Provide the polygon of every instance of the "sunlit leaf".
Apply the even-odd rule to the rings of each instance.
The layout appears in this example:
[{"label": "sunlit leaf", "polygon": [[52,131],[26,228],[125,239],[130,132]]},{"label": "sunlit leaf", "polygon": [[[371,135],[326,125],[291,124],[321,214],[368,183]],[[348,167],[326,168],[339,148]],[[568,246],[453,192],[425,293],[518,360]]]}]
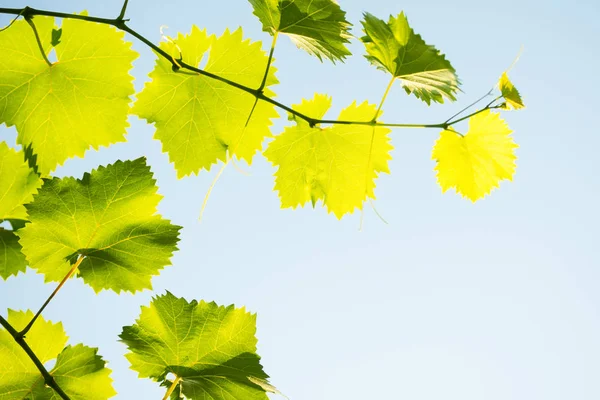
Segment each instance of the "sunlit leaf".
[{"label": "sunlit leaf", "polygon": [[347,47],[351,36],[349,31],[351,24],[346,20],[345,13],[335,1],[331,0],[249,0],[254,9],[254,13],[259,19],[263,26],[263,30],[271,34],[280,33],[286,35],[300,48],[317,57],[321,60],[324,57],[334,61],[343,59],[351,54]]},{"label": "sunlit leaf", "polygon": [[428,104],[432,101],[443,103],[445,98],[454,101],[459,88],[459,81],[453,67],[443,54],[434,47],[425,43],[421,36],[413,32],[404,13],[400,13],[397,17],[390,16],[388,23],[366,12],[362,22],[365,35],[361,39],[365,45],[367,52],[366,58],[374,65],[380,69],[389,73],[401,83],[407,93],[414,95]]},{"label": "sunlit leaf", "polygon": [[[388,135],[390,129],[365,125],[335,125],[331,127],[312,127],[304,120],[297,118],[295,126],[288,127],[270,143],[264,154],[271,163],[277,167],[275,188],[279,193],[282,208],[302,206],[310,201],[314,206],[320,199],[328,211],[334,213],[338,218],[357,209],[362,209],[364,201],[368,198],[374,198],[375,178],[382,172],[389,173],[388,164],[392,148]],[[331,97],[316,94],[313,100],[306,100],[292,108],[313,118],[322,118],[331,106]],[[376,115],[376,107],[365,102],[359,105],[355,103],[344,109],[339,116],[339,120],[372,121]]]},{"label": "sunlit leaf", "polygon": [[124,34],[111,26],[64,18],[61,29],[63,40],[52,47],[54,18],[38,16],[34,18],[45,52],[55,49],[58,61],[50,67],[46,64],[37,45],[33,32],[25,21],[17,21],[0,35],[0,122],[10,126],[15,125],[18,133],[17,142],[25,147],[31,146],[36,155],[40,171],[44,176],[73,156],[83,156],[86,150],[124,141],[130,97],[134,92],[133,77],[128,74],[137,55],[123,39]]},{"label": "sunlit leaf", "polygon": [[267,400],[266,392],[268,386],[256,384],[256,380],[263,382],[267,377],[260,364],[260,358],[256,353],[256,315],[246,312],[244,308],[239,308],[218,306],[214,303],[199,302],[177,298],[168,292],[164,295],[155,297],[149,307],[142,307],[141,315],[134,325],[124,327],[120,338],[128,346],[129,352],[126,356],[131,364],[131,368],[137,372],[140,378],[150,378],[166,386],[170,386],[169,373],[182,379],[181,390],[186,398],[194,400]]},{"label": "sunlit leaf", "polygon": [[[246,123],[256,97],[216,80],[193,73],[173,72],[171,62],[158,57],[154,70],[149,74],[152,81],[146,84],[143,91],[139,94],[133,110],[135,114],[156,126],[155,138],[162,142],[163,151],[167,152],[177,171],[177,176],[181,177],[207,169],[220,160],[226,161],[228,153],[250,163],[255,153],[261,149],[263,140],[270,135],[271,118],[278,117],[274,106],[265,102],[259,102],[247,126]],[[243,41],[241,28],[231,33],[227,30],[219,39],[208,35],[194,26],[189,35],[180,35],[171,42],[161,42],[161,48],[178,58],[180,48],[185,62],[196,67],[204,57],[209,57],[205,70],[249,87],[258,87],[262,80],[268,59],[259,42]],[[272,67],[267,82],[267,86],[277,83]],[[272,91],[266,90],[267,95],[272,95]]]},{"label": "sunlit leaf", "polygon": [[[73,400],[105,400],[117,395],[112,386],[111,370],[105,367],[105,363],[97,353],[97,349],[88,347],[81,344],[64,347],[68,339],[65,333],[61,323],[54,324],[39,317],[26,336],[26,342],[43,364],[56,359],[55,366],[49,371],[60,388]],[[56,400],[61,399],[55,391],[46,385],[41,374],[29,357],[6,330],[0,329],[0,400]],[[18,332],[24,328],[32,318],[34,314],[30,311],[20,312],[9,310],[8,321]]]},{"label": "sunlit leaf", "polygon": [[506,108],[515,110],[525,108],[525,106],[519,92],[513,84],[508,77],[508,73],[504,72],[499,79],[498,86],[506,103]]},{"label": "sunlit leaf", "polygon": [[170,265],[170,258],[176,247],[180,227],[173,225],[167,220],[156,214],[156,208],[160,200],[152,174],[143,157],[134,161],[120,161],[85,174],[81,180],[69,177],[47,180],[27,208],[31,222],[19,231],[20,241],[30,266],[45,275],[46,281],[60,281],[67,273],[78,256],[84,257],[79,268],[79,276],[96,291],[107,289],[132,292],[151,288],[151,277],[158,274],[164,266]]},{"label": "sunlit leaf", "polygon": [[516,167],[514,150],[518,147],[510,136],[512,132],[498,114],[487,110],[472,117],[469,122],[469,131],[463,136],[450,129],[442,132],[433,149],[432,158],[437,161],[436,168],[438,182],[444,192],[453,187],[458,193],[474,202],[490,193],[492,189],[499,186],[501,180],[512,180]]}]

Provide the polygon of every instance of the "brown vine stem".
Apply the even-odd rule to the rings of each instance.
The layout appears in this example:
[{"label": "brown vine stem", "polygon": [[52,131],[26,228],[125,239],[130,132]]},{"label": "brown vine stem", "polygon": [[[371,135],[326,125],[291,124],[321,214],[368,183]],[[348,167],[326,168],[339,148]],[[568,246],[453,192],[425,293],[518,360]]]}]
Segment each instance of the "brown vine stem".
[{"label": "brown vine stem", "polygon": [[21,15],[26,18],[38,15],[60,18],[76,19],[91,22],[110,25],[129,34],[146,45],[159,55],[170,62],[174,71],[178,71],[181,69],[194,72],[198,74],[221,82],[250,94],[258,99],[271,104],[295,116],[304,120],[312,127],[318,124],[366,125],[373,126],[382,126],[393,128],[430,128],[447,129],[451,124],[456,123],[485,110],[500,107],[487,107],[470,114],[466,117],[458,120],[448,120],[445,122],[432,124],[394,123],[389,123],[370,121],[330,120],[313,118],[295,110],[290,107],[267,96],[261,90],[255,89],[249,87],[212,73],[187,64],[180,59],[176,60],[166,52],[133,29],[128,26],[125,19],[114,18],[114,19],[36,9],[31,7],[17,8],[8,8],[0,7],[0,14]]},{"label": "brown vine stem", "polygon": [[162,400],[168,400],[172,393],[173,393],[177,386],[182,380],[182,378],[180,377],[176,377],[176,378],[172,383]]},{"label": "brown vine stem", "polygon": [[9,322],[0,315],[0,323],[27,354],[40,372],[44,379],[44,383],[51,388],[64,400],[70,400],[69,396],[62,390],[53,377],[48,371],[26,342],[24,338],[14,328]]},{"label": "brown vine stem", "polygon": [[73,276],[73,275],[77,270],[84,258],[84,256],[80,255],[79,256],[75,263],[56,288],[47,299],[25,328],[17,334],[23,339],[27,333],[31,328],[37,319],[50,302],[64,285],[69,278]]}]

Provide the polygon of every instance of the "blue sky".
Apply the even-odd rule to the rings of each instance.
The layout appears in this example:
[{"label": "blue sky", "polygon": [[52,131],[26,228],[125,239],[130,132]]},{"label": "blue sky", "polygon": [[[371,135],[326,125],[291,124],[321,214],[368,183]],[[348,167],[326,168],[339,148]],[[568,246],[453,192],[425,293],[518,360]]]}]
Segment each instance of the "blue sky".
[{"label": "blue sky", "polygon": [[[104,292],[97,296],[79,280],[71,280],[43,315],[50,320],[62,321],[72,341],[99,347],[113,372],[119,399],[160,399],[165,392],[150,380],[138,380],[123,356],[126,347],[116,341],[123,325],[130,325],[153,294],[168,289],[179,296],[239,305],[258,313],[259,353],[273,383],[293,400],[370,399],[453,400],[600,399],[600,277],[599,230],[600,182],[596,168],[600,136],[597,119],[599,4],[593,1],[443,1],[413,2],[340,0],[358,37],[361,13],[366,10],[382,18],[405,11],[414,29],[448,56],[464,84],[457,104],[427,106],[396,87],[385,104],[385,119],[400,122],[440,122],[489,90],[524,45],[524,51],[511,76],[529,106],[523,111],[504,114],[520,147],[515,182],[505,182],[490,196],[474,205],[452,193],[442,194],[435,180],[430,150],[439,132],[432,130],[394,130],[392,174],[377,180],[377,209],[390,223],[385,225],[367,208],[362,232],[358,232],[359,214],[338,221],[321,209],[280,210],[273,184],[273,168],[259,155],[246,176],[229,167],[213,192],[201,224],[197,220],[202,200],[216,170],[179,181],[157,141],[152,140],[154,128],[131,116],[128,141],[68,162],[55,175],[80,175],[102,164],[147,155],[164,198],[160,206],[161,214],[184,227],[180,249],[169,268],[153,280],[154,290],[131,296]],[[352,42],[353,57],[344,64],[321,63],[281,39],[275,55],[280,85],[275,88],[279,99],[289,105],[320,92],[333,96],[332,116],[354,100],[379,101],[388,77],[367,64],[359,42]],[[165,2],[130,0],[130,25],[153,41],[160,41],[159,26],[169,25],[168,33],[187,32],[193,23],[214,33],[243,26],[246,37],[270,43],[245,0],[219,2],[176,0]],[[53,288],[32,271],[0,283],[0,309],[37,309]],[[120,1],[6,1],[3,6],[30,6],[111,17],[119,13]],[[155,60],[152,52],[135,41],[134,48],[142,55],[135,63],[136,88],[140,90]],[[1,138],[13,143],[16,131],[0,127]],[[284,120],[275,123],[274,132],[281,132]]]}]

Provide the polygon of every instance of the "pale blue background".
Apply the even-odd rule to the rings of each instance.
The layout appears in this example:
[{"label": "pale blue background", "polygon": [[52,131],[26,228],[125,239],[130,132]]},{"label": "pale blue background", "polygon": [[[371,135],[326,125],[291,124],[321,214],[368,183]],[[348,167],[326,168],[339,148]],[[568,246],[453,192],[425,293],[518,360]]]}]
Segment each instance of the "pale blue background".
[{"label": "pale blue background", "polygon": [[[156,294],[168,289],[180,296],[241,305],[258,314],[259,352],[273,383],[293,400],[374,399],[447,400],[600,399],[599,199],[598,49],[600,8],[598,1],[435,1],[340,0],[358,36],[361,13],[367,10],[381,17],[404,10],[415,29],[449,56],[464,84],[459,104],[428,107],[396,88],[385,105],[385,120],[403,122],[439,122],[487,91],[524,45],[525,51],[511,76],[525,97],[528,109],[505,115],[519,145],[516,179],[474,206],[452,193],[442,195],[434,176],[431,148],[439,132],[432,130],[394,130],[392,174],[378,180],[378,209],[391,224],[385,225],[367,208],[363,233],[358,231],[358,214],[339,222],[321,209],[280,210],[273,188],[273,168],[258,156],[248,178],[229,167],[213,192],[202,224],[197,222],[201,201],[216,170],[180,181],[153,136],[153,128],[132,117],[129,141],[69,162],[56,175],[76,175],[121,158],[148,157],[164,198],[159,211],[184,228],[179,252],[173,258],[174,265],[153,281]],[[160,399],[165,392],[150,380],[137,380],[123,356],[125,346],[116,341],[123,325],[131,324],[154,293],[148,291],[134,296],[104,292],[97,296],[79,280],[72,280],[49,307],[44,317],[63,321],[72,342],[98,346],[112,369],[120,399]],[[277,47],[278,98],[289,104],[322,91],[334,97],[333,117],[354,99],[378,102],[388,78],[367,64],[361,44],[353,41],[354,57],[336,67],[305,55],[284,38]],[[157,43],[161,24],[169,25],[169,34],[188,30],[193,23],[215,33],[243,24],[246,36],[269,43],[245,0],[211,1],[200,0],[156,1],[132,0],[128,13],[133,27]],[[32,272],[0,283],[0,309],[37,309],[53,288]],[[120,9],[120,0],[103,1],[3,1],[3,6],[35,6],[72,12],[87,9],[93,15],[114,17]],[[135,64],[136,88],[141,88],[155,56],[137,42],[133,46],[142,54]],[[2,137],[14,141],[14,130],[0,129]]]}]

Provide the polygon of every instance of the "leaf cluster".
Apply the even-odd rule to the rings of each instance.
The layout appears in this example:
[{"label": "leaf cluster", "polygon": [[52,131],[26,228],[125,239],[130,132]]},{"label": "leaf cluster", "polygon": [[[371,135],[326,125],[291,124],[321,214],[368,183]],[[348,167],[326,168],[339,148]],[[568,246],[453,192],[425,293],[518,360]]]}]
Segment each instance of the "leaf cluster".
[{"label": "leaf cluster", "polygon": [[[45,281],[59,284],[38,312],[9,310],[7,318],[0,317],[0,400],[37,399],[107,399],[115,395],[108,367],[96,348],[70,343],[62,325],[44,319],[42,312],[71,276],[79,277],[97,293],[103,290],[133,293],[152,288],[151,280],[170,264],[182,229],[156,212],[161,197],[147,159],[123,160],[83,173],[80,178],[52,176],[56,168],[69,159],[126,140],[129,113],[154,125],[155,135],[180,178],[210,170],[213,165],[237,159],[250,163],[259,152],[276,168],[274,178],[282,209],[320,203],[338,218],[362,209],[366,201],[375,199],[376,178],[390,171],[392,128],[432,128],[441,131],[431,154],[442,191],[451,189],[474,202],[482,198],[503,180],[511,180],[516,169],[512,132],[496,110],[524,109],[523,99],[505,72],[500,77],[497,96],[484,107],[469,111],[477,102],[437,125],[382,122],[385,101],[396,84],[426,104],[457,100],[461,83],[448,58],[413,30],[404,12],[384,20],[366,12],[361,21],[366,60],[391,78],[378,105],[356,100],[342,110],[337,119],[326,119],[333,99],[322,93],[291,106],[275,101],[276,71],[274,54],[278,37],[288,37],[296,46],[322,61],[343,62],[350,56],[351,25],[339,4],[332,0],[249,0],[265,32],[273,36],[270,52],[263,51],[262,44],[245,38],[241,28],[216,36],[197,27],[155,45],[128,26],[125,16],[128,1],[115,19],[42,10],[0,8],[0,12],[17,16],[0,34],[0,123],[17,128],[15,144],[0,142],[0,262],[0,277],[5,280],[30,268],[44,275]],[[187,301],[168,292],[153,299],[133,325],[124,327],[119,339],[128,347],[127,357],[133,370],[167,388],[164,399],[267,399],[267,392],[279,393],[268,381],[256,350],[256,315],[239,308],[202,301]],[[137,55],[125,38],[127,32],[157,53],[156,65],[142,91],[136,95],[130,70]],[[290,123],[280,132],[270,131],[279,109],[288,114]],[[462,134],[454,127],[469,119],[469,130]],[[55,51],[58,62],[49,62],[49,52]],[[43,365],[55,361],[50,371]]]}]

